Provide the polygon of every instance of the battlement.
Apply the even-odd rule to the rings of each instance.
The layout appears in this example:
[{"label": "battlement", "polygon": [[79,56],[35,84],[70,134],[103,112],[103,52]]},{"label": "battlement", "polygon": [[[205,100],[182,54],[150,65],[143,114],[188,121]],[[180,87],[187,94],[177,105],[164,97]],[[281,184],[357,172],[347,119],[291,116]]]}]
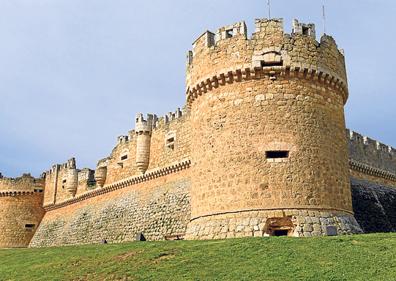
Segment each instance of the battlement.
[{"label": "battlement", "polygon": [[257,19],[255,31],[252,36],[248,39],[246,24],[242,22],[220,28],[216,33],[206,31],[194,42],[192,51],[187,52],[187,72],[186,79],[187,89],[186,93],[188,106],[198,96],[222,85],[253,79],[264,79],[268,77],[272,80],[282,76],[308,78],[316,82],[329,84],[335,88],[346,102],[348,95],[347,78],[343,51],[339,50],[335,41],[331,36],[323,35],[318,43],[316,39],[315,25],[311,23],[307,24],[301,23],[297,20],[293,20],[292,33],[286,33],[283,29],[283,19]]},{"label": "battlement", "polygon": [[380,169],[396,174],[396,149],[388,145],[386,145],[378,141],[350,130],[347,130],[347,136],[349,143],[350,158],[356,161],[370,166],[376,168]]},{"label": "battlement", "polygon": [[294,19],[293,22],[292,34],[297,34],[309,36],[315,39],[316,39],[316,37],[315,24],[311,23],[307,24],[301,23],[296,19]]},{"label": "battlement", "polygon": [[67,162],[60,164],[54,164],[51,168],[51,169],[47,171],[42,174],[42,178],[44,178],[47,176],[49,176],[57,172],[72,169],[76,169],[76,162],[75,158],[72,158],[67,161]]},{"label": "battlement", "polygon": [[123,136],[118,136],[117,141],[117,142],[119,145],[122,144],[129,142],[131,139],[129,135],[127,136],[121,135]]},{"label": "battlement", "polygon": [[7,193],[7,194],[18,193],[19,194],[20,192],[25,193],[42,193],[44,189],[44,183],[43,179],[38,179],[33,177],[29,174],[23,174],[21,177],[15,178],[0,177],[0,193],[4,194]]},{"label": "battlement", "polygon": [[219,28],[215,36],[215,43],[218,43],[219,41],[231,38],[240,37],[244,39],[247,39],[247,28],[246,24],[244,21],[236,23],[235,24]]},{"label": "battlement", "polygon": [[135,132],[139,134],[140,133],[151,133],[158,119],[156,115],[152,114],[147,114],[147,116],[145,119],[142,113],[140,113],[136,115],[136,121]]},{"label": "battlement", "polygon": [[[264,39],[262,43],[280,44],[284,37],[291,38],[302,37],[314,39],[319,44],[316,40],[316,31],[315,24],[311,23],[302,23],[295,19],[293,19],[291,33],[285,32],[283,19],[255,19],[255,31],[249,39],[248,36],[248,30],[245,22],[243,21],[230,25],[219,28],[215,33],[209,30],[200,35],[193,43],[193,48],[190,59],[192,59],[197,53],[201,53],[205,49],[210,49],[213,47],[217,47],[225,42],[230,42],[242,39],[251,44],[255,41]],[[279,40],[272,40],[277,37]],[[327,37],[327,35],[323,35],[323,37]]]}]

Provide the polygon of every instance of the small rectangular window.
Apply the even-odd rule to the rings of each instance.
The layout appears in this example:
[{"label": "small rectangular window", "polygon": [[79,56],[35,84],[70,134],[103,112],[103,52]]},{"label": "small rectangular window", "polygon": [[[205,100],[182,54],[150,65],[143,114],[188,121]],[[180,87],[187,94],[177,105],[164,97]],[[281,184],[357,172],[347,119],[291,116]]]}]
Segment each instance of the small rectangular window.
[{"label": "small rectangular window", "polygon": [[128,156],[127,155],[123,155],[121,158],[121,161],[127,160],[128,158]]},{"label": "small rectangular window", "polygon": [[269,159],[284,159],[289,157],[289,151],[267,151],[266,154],[266,158]]},{"label": "small rectangular window", "polygon": [[176,135],[176,133],[174,132],[170,132],[166,134],[165,141],[165,146],[170,149],[173,150],[175,149]]},{"label": "small rectangular window", "polygon": [[25,229],[30,231],[34,229],[35,228],[35,224],[25,224]]}]

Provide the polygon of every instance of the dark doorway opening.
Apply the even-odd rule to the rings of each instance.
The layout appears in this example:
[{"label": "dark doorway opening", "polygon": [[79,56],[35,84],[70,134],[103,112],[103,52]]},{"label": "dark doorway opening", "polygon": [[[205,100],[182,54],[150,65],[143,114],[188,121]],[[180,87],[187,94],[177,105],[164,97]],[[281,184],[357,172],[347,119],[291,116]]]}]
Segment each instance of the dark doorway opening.
[{"label": "dark doorway opening", "polygon": [[289,231],[287,230],[274,230],[273,232],[273,236],[288,236]]},{"label": "dark doorway opening", "polygon": [[267,219],[265,228],[265,232],[270,236],[291,236],[293,235],[294,227],[295,227],[292,222],[290,217],[282,217],[278,218],[271,218]]}]

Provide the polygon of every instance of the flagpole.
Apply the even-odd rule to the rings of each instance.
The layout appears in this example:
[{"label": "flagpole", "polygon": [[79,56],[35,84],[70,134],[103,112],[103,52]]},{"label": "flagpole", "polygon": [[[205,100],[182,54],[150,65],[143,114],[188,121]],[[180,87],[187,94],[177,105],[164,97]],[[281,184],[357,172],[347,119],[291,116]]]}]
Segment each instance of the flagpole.
[{"label": "flagpole", "polygon": [[268,10],[268,16],[270,20],[271,18],[271,4],[270,0],[267,0]]},{"label": "flagpole", "polygon": [[325,35],[326,33],[326,16],[325,5],[322,6],[323,20],[323,29]]}]

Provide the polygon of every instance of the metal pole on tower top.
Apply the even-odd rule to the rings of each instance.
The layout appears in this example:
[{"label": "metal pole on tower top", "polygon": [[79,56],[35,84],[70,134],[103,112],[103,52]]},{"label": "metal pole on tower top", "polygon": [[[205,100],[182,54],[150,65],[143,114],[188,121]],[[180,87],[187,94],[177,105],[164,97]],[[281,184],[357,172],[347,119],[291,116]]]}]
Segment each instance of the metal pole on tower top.
[{"label": "metal pole on tower top", "polygon": [[323,23],[323,29],[325,35],[326,33],[326,14],[325,5],[322,6]]},{"label": "metal pole on tower top", "polygon": [[268,12],[268,18],[271,19],[271,4],[270,0],[267,0]]}]

